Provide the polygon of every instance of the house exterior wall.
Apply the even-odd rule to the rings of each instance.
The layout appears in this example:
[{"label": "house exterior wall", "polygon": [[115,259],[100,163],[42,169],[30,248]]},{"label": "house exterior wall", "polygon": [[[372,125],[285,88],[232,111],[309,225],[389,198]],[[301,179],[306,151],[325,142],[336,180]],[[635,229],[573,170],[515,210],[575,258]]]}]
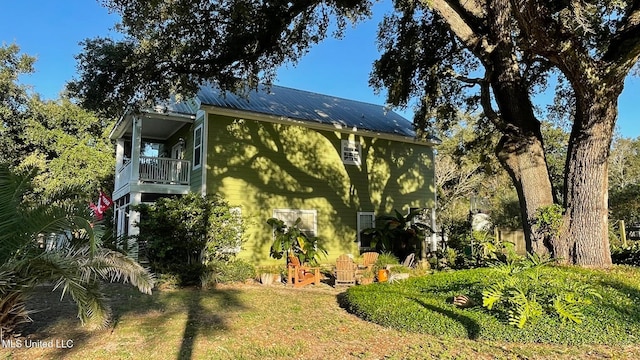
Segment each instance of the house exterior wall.
[{"label": "house exterior wall", "polygon": [[202,172],[206,167],[204,161],[206,161],[206,156],[202,160],[204,165],[198,168],[194,168],[193,158],[194,152],[194,132],[197,127],[202,126],[203,132],[203,144],[204,142],[204,121],[207,115],[202,113],[197,116],[192,126],[190,126],[189,133],[187,137],[188,139],[186,149],[186,154],[191,162],[191,176],[190,181],[191,191],[197,193],[202,193]]},{"label": "house exterior wall", "polygon": [[[358,254],[359,249],[356,241],[357,211],[374,211],[376,215],[389,214],[396,209],[406,214],[411,207],[433,207],[433,177],[432,150],[429,146],[374,138],[332,131],[314,130],[294,125],[235,119],[231,117],[209,114],[208,119],[206,182],[207,193],[217,193],[225,197],[232,206],[239,206],[247,223],[246,239],[239,257],[258,263],[273,263],[269,256],[269,248],[272,242],[272,231],[266,220],[273,216],[273,209],[317,210],[317,234],[329,254],[325,262],[332,262],[340,255],[346,253]],[[361,144],[361,165],[344,164],[341,157],[342,139]],[[192,173],[192,182],[199,177]]]}]

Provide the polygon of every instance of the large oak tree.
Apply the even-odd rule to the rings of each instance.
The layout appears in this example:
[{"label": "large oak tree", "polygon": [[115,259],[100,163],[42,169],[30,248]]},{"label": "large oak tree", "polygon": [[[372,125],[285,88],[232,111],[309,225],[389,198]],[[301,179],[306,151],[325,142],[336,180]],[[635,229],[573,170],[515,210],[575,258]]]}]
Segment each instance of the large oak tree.
[{"label": "large oak tree", "polygon": [[[529,250],[541,253],[551,251],[555,257],[580,265],[605,266],[611,264],[607,234],[607,159],[617,112],[617,101],[626,77],[640,57],[640,0],[464,0],[424,0],[415,2],[398,0],[393,3],[398,15],[388,18],[380,37],[384,53],[375,66],[373,82],[388,89],[391,103],[402,104],[417,95],[422,105],[415,122],[422,128],[430,117],[445,119],[461,98],[456,95],[474,89],[485,115],[502,135],[496,151],[502,164],[509,173],[518,192]],[[80,78],[70,84],[70,89],[89,106],[115,109],[129,101],[165,98],[170,94],[191,94],[202,83],[213,80],[226,89],[240,89],[242,85],[271,80],[277,68],[286,61],[294,61],[325,36],[334,20],[339,32],[349,20],[355,21],[368,14],[371,3],[365,0],[302,0],[282,1],[232,0],[226,1],[192,0],[169,1],[105,0],[106,6],[123,16],[120,28],[126,36],[122,42],[105,39],[86,40],[84,53],[79,56]],[[555,201],[544,149],[540,122],[536,117],[531,97],[534,86],[543,85],[551,70],[558,71],[567,82],[575,107],[566,163],[563,199],[565,211],[563,225],[557,236],[545,238],[535,225],[537,211]]]}]

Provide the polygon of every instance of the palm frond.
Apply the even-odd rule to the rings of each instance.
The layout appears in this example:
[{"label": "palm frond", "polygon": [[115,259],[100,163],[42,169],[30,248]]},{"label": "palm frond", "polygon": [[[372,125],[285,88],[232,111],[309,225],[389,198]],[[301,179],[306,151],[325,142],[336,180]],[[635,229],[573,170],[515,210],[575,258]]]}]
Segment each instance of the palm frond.
[{"label": "palm frond", "polygon": [[93,257],[88,262],[85,270],[98,275],[103,279],[112,282],[117,282],[121,281],[125,283],[130,283],[138,288],[142,293],[150,294],[155,282],[155,278],[151,272],[140,265],[139,263],[123,254],[112,250],[101,248],[99,252]]},{"label": "palm frond", "polygon": [[94,320],[103,325],[108,324],[109,310],[104,295],[99,291],[97,279],[83,279],[82,258],[86,253],[70,249],[66,251],[53,251],[45,252],[34,258],[20,262],[17,266],[17,272],[23,276],[36,278],[40,283],[49,281],[54,283],[54,291],[61,288],[61,301],[68,292],[78,307],[78,316],[83,324],[90,320]]},{"label": "palm frond", "polygon": [[[41,204],[32,198],[26,201],[34,171],[16,175],[5,165],[0,164],[0,296],[0,327],[13,329],[16,322],[29,320],[24,303],[30,289],[38,284],[54,283],[54,291],[60,289],[62,298],[69,294],[78,307],[78,316],[82,323],[94,320],[104,327],[108,322],[110,311],[103,293],[100,288],[101,280],[130,282],[142,292],[150,294],[155,280],[152,274],[132,259],[120,253],[103,248],[101,239],[104,232],[102,224],[93,225],[88,219],[88,210],[69,201],[57,201]],[[61,234],[70,240],[46,250],[40,248],[48,239]]]}]

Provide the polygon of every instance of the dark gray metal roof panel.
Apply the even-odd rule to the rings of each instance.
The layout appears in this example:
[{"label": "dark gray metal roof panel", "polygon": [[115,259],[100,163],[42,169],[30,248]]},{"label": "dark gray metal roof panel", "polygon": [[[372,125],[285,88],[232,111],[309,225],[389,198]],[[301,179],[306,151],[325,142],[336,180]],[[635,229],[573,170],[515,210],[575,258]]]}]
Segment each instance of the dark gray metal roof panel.
[{"label": "dark gray metal roof panel", "polygon": [[192,107],[186,102],[182,101],[183,102],[177,102],[173,99],[170,104],[166,106],[168,106],[172,112],[183,114],[186,114],[195,115],[195,112],[194,112]]},{"label": "dark gray metal roof panel", "polygon": [[[260,86],[258,90],[251,90],[242,96],[228,92],[224,93],[215,86],[202,86],[197,95],[202,104],[275,116],[325,124],[338,125],[342,127],[359,129],[410,137],[415,137],[412,123],[398,114],[382,106],[294,89],[273,85],[269,87]],[[178,112],[185,109],[175,107]]]}]

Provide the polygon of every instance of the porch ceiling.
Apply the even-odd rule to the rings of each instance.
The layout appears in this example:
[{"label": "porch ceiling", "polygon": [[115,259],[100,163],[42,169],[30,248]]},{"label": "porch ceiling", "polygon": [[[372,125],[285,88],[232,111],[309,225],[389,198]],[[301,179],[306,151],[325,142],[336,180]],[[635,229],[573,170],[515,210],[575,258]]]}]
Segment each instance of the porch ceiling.
[{"label": "porch ceiling", "polygon": [[[193,117],[185,116],[153,116],[156,114],[146,114],[141,117],[142,121],[142,132],[141,134],[143,138],[159,140],[166,140],[178,131],[185,123],[193,123]],[[118,124],[112,133],[111,138],[131,137],[133,128],[131,116],[128,116]]]},{"label": "porch ceiling", "polygon": [[181,128],[186,122],[154,118],[143,118],[142,127],[142,137],[151,139],[166,140]]}]

